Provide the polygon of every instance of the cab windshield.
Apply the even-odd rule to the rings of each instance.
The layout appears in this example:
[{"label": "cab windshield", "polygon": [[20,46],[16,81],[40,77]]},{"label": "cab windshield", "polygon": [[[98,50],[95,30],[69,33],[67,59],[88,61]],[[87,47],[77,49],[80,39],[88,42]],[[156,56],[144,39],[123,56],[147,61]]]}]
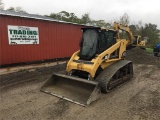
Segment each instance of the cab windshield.
[{"label": "cab windshield", "polygon": [[96,48],[98,36],[98,33],[94,30],[89,29],[85,31],[84,31],[83,36],[82,40],[83,38],[82,51],[82,55],[85,56],[92,56],[95,52],[96,54]]}]

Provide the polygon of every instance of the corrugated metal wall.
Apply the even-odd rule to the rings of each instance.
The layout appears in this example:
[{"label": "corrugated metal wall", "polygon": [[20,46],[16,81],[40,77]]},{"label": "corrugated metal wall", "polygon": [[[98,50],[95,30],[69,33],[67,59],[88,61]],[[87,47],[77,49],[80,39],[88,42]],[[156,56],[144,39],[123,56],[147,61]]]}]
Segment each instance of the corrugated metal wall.
[{"label": "corrugated metal wall", "polygon": [[[73,53],[79,49],[79,43],[81,35],[81,31],[79,30],[84,26],[62,23],[47,21],[39,20],[24,18],[9,16],[5,16],[1,15],[0,18],[0,65],[18,63],[22,62],[26,62],[42,60],[58,58],[62,58],[71,56]],[[39,44],[25,45],[19,45],[21,44],[15,45],[9,45],[8,38],[8,30],[7,26],[9,25],[25,26],[34,27],[38,27],[39,33]]]}]

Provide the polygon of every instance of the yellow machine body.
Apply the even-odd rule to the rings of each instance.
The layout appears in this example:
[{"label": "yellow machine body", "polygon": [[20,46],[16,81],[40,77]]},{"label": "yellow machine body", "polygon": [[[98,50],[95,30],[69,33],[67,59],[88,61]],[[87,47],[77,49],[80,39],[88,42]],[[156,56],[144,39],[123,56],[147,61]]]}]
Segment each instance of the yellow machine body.
[{"label": "yellow machine body", "polygon": [[[109,30],[98,28],[84,28],[83,30],[82,43],[79,50],[74,53],[70,59],[67,65],[66,70],[66,75],[62,74],[53,73],[46,83],[42,86],[41,91],[64,99],[75,103],[81,105],[86,106],[100,97],[101,92],[109,92],[124,82],[132,77],[133,73],[133,66],[131,61],[124,60],[126,53],[126,47],[132,43],[132,34],[128,26],[120,25],[115,22],[114,25],[114,29]],[[88,43],[91,39],[96,40],[92,43],[92,47],[90,47],[84,57],[82,53],[84,46],[88,46],[92,41]],[[124,30],[127,34],[129,39],[121,39],[119,35],[119,30]],[[101,50],[102,43],[107,41],[106,45],[111,44],[103,50]],[[89,58],[89,54],[91,57]]]},{"label": "yellow machine body", "polygon": [[[75,70],[75,69],[88,72],[89,74],[90,72],[91,77],[94,78],[97,70],[100,65],[103,69],[104,69],[114,63],[117,62],[117,61],[122,59],[122,53],[126,51],[126,45],[129,43],[125,40],[123,40],[117,39],[118,42],[100,54],[95,56],[96,57],[89,62],[92,64],[85,64],[85,61],[81,60],[79,60],[79,55],[78,57],[79,51],[75,52],[72,56],[67,65],[67,69],[66,70],[68,74],[69,74],[71,70]],[[116,58],[111,58],[110,60],[110,56],[111,57],[113,52],[117,51],[115,50],[119,50],[118,57]]]}]

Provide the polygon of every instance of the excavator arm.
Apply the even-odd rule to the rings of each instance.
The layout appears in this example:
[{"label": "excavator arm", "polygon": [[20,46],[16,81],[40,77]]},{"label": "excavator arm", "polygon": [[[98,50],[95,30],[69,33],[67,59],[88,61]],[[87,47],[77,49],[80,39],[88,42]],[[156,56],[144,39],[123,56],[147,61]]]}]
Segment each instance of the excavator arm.
[{"label": "excavator arm", "polygon": [[[114,29],[117,31],[121,30],[126,32],[128,37],[127,42],[128,42],[127,45],[130,45],[132,42],[134,38],[134,37],[131,30],[130,29],[127,25],[117,24],[119,23],[114,22]],[[121,39],[120,36],[120,32],[117,32],[117,39]]]},{"label": "excavator arm", "polygon": [[[143,40],[139,40],[141,39],[141,36],[140,35],[136,35],[134,36],[130,28],[126,25],[119,24],[115,22],[114,23],[114,29],[117,31],[121,30],[126,32],[126,33],[128,37],[127,41],[126,39],[127,43],[127,47],[132,47],[130,48],[135,47],[139,47],[143,49],[145,49],[145,44],[147,43]],[[117,32],[117,39],[121,39],[120,36],[120,32]]]}]

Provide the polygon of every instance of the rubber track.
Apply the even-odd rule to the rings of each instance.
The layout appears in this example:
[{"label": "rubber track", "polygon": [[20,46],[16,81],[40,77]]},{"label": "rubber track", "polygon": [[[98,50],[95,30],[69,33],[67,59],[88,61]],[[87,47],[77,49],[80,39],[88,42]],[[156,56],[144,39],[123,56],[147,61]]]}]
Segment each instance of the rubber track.
[{"label": "rubber track", "polygon": [[105,92],[110,92],[110,90],[107,90],[106,87],[110,80],[113,76],[118,70],[126,65],[131,63],[132,65],[132,62],[127,60],[121,60],[111,65],[102,71],[98,77],[97,76],[96,81],[98,81],[101,88],[101,91],[107,93]]}]

